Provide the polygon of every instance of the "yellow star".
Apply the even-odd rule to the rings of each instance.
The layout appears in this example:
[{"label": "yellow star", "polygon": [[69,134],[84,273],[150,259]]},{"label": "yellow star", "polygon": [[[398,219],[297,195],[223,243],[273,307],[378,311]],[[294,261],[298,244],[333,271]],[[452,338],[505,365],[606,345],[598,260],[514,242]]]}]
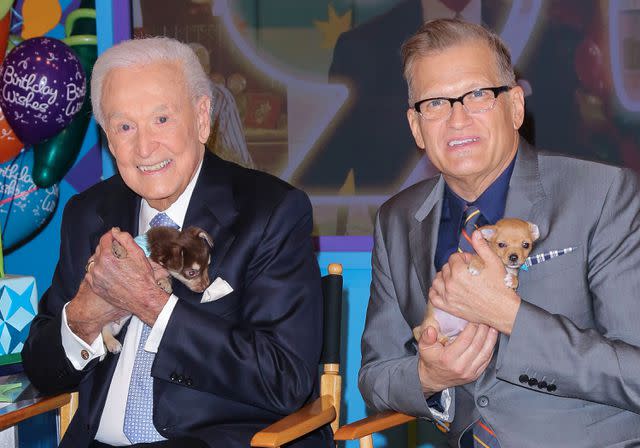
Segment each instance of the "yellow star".
[{"label": "yellow star", "polygon": [[316,28],[322,33],[323,37],[322,48],[333,49],[340,34],[351,29],[352,11],[348,10],[344,15],[338,16],[333,6],[329,3],[328,8],[328,21],[323,21],[315,20],[313,21]]}]

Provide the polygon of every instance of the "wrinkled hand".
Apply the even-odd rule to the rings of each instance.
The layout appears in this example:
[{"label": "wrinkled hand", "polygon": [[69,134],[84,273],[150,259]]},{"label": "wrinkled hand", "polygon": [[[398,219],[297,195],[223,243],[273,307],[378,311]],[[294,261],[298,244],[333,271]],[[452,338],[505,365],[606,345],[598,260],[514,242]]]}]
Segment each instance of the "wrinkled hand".
[{"label": "wrinkled hand", "polygon": [[67,322],[72,332],[89,344],[93,342],[100,332],[103,326],[110,322],[117,320],[129,314],[128,312],[114,306],[93,292],[85,277],[80,286],[76,295],[66,307]]},{"label": "wrinkled hand", "polygon": [[447,388],[468,383],[476,380],[487,367],[492,357],[498,334],[496,330],[485,325],[469,323],[453,341],[444,345],[437,341],[437,330],[431,326],[427,327],[422,333],[418,343],[419,355],[418,369],[423,391],[427,396]]},{"label": "wrinkled hand", "polygon": [[[137,316],[147,324],[152,326],[170,296],[158,287],[155,276],[166,276],[166,271],[158,268],[154,269],[144,253],[129,234],[114,228],[102,236],[93,258],[94,262],[87,274],[86,279],[94,292],[115,307],[125,310]],[[113,253],[113,240],[117,241],[126,251],[126,256],[118,259]]]},{"label": "wrinkled hand", "polygon": [[471,322],[481,323],[492,327],[505,334],[510,335],[520,303],[520,299],[516,292],[506,286],[504,280],[506,273],[504,265],[482,237],[480,231],[475,231],[472,236],[472,244],[476,252],[484,262],[485,268],[477,275],[472,275],[468,270],[468,264],[471,254],[454,253],[436,276],[429,291],[429,300],[435,307]]}]

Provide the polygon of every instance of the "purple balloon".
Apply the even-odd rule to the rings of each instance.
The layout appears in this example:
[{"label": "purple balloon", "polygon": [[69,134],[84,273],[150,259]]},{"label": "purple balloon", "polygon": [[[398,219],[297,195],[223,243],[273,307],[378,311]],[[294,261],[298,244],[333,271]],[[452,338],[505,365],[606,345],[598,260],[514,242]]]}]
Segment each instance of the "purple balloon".
[{"label": "purple balloon", "polygon": [[81,108],[86,92],[86,83],[84,71],[78,58],[68,46],[59,40],[47,37],[37,37],[26,40],[14,48],[6,57],[0,71],[0,105],[10,126],[23,143],[28,144],[38,143],[59,133],[72,119]]}]

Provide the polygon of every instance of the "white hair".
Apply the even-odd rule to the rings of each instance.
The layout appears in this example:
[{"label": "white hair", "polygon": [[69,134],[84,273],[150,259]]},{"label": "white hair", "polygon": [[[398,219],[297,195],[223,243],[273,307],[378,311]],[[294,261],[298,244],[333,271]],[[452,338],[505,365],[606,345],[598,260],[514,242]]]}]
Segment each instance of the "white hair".
[{"label": "white hair", "polygon": [[209,98],[212,96],[209,78],[204,72],[197,56],[189,46],[171,38],[163,37],[154,37],[124,41],[106,50],[97,60],[93,68],[91,80],[91,100],[93,112],[98,125],[104,127],[104,118],[101,107],[102,89],[105,78],[112,69],[126,67],[138,67],[161,62],[173,62],[182,68],[186,86],[194,101],[205,96]]}]

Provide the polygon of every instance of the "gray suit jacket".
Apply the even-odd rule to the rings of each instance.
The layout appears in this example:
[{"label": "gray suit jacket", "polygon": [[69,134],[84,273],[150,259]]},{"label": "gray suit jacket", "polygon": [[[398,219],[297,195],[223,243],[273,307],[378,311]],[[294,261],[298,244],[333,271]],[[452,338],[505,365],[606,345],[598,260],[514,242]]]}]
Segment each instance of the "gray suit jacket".
[{"label": "gray suit jacket", "polygon": [[[541,232],[532,254],[574,246],[574,251],[531,267],[529,271],[521,273],[518,291],[522,301],[511,336],[501,335],[492,362],[477,381],[455,389],[455,415],[448,441],[455,447],[462,431],[481,415],[495,431],[503,447],[591,447],[640,445],[640,200],[638,178],[628,170],[560,156],[538,153],[522,140],[508,191],[505,216],[522,218],[537,224]],[[358,383],[366,403],[375,410],[396,410],[420,417],[431,418],[418,378],[416,348],[411,329],[423,319],[427,294],[435,274],[434,261],[444,182],[440,176],[420,183],[396,195],[381,207],[376,223],[372,261],[372,285],[362,346],[362,365]],[[523,375],[556,386],[548,388],[521,382]]]}]

